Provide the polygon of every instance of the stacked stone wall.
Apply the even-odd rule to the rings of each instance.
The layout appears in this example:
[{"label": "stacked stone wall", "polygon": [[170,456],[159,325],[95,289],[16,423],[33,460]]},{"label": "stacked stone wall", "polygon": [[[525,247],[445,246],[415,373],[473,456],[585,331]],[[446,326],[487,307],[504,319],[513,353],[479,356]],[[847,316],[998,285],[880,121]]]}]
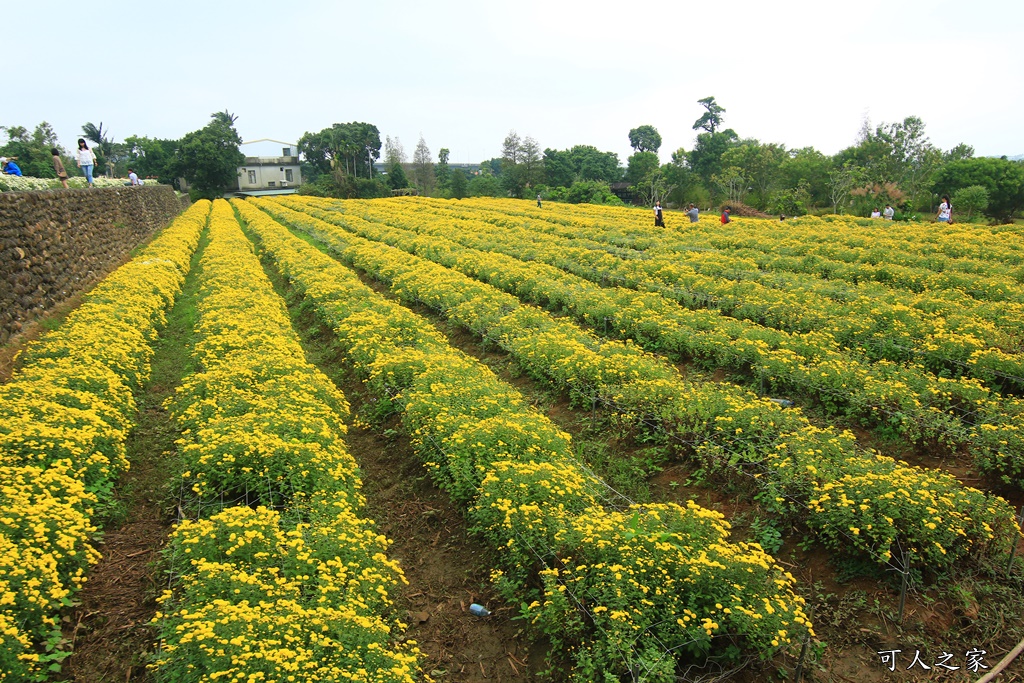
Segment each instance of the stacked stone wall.
[{"label": "stacked stone wall", "polygon": [[165,226],[182,211],[183,205],[170,186],[143,186],[0,193],[0,345],[5,344],[28,323],[38,318],[58,304],[91,287],[122,262],[133,249]]}]

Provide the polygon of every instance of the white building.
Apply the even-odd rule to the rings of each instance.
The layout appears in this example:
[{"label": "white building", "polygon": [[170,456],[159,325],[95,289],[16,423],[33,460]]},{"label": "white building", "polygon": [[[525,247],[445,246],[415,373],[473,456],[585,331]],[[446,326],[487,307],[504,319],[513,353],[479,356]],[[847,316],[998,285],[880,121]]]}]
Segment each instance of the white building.
[{"label": "white building", "polygon": [[299,155],[296,144],[268,139],[260,139],[242,143],[239,148],[245,156],[244,164],[238,167],[238,191],[282,190],[292,190],[302,183]]}]

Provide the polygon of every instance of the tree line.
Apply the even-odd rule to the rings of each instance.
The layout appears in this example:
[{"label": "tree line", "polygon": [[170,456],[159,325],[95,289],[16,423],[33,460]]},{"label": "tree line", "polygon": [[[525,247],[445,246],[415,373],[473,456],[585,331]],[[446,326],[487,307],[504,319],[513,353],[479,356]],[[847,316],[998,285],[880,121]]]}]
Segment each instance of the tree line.
[{"label": "tree line", "polygon": [[[440,197],[491,196],[531,197],[537,194],[548,200],[613,204],[625,200],[646,206],[660,200],[664,206],[694,204],[707,208],[730,204],[772,214],[799,215],[815,209],[865,215],[888,204],[897,209],[897,218],[933,210],[942,195],[949,195],[960,219],[978,215],[1005,222],[1024,209],[1024,161],[974,156],[973,148],[963,143],[945,152],[929,142],[922,119],[911,115],[900,122],[871,125],[865,120],[854,144],[829,157],[812,147],[789,149],[783,144],[742,137],[724,124],[726,110],[712,96],[697,100],[704,110],[692,127],[697,132],[691,149],[677,148],[663,164],[659,155],[663,139],[655,127],[643,124],[627,132],[633,152],[623,165],[617,154],[582,144],[563,150],[543,148],[533,137],[511,130],[502,142],[501,155],[472,166],[450,164],[450,150],[442,147],[435,158],[421,134],[410,161],[398,137],[383,136],[375,125],[363,122],[336,123],[317,132],[305,132],[296,145],[303,159],[303,192],[336,197],[381,197],[410,192]],[[175,141],[131,135],[118,144],[101,124],[84,123],[82,133],[98,156],[97,172],[123,176],[130,166],[141,176],[176,185],[184,177],[194,196],[216,197],[235,184],[243,159],[233,113],[216,111],[207,125]],[[2,127],[9,139],[0,155],[17,157],[25,175],[55,178],[49,150],[58,143],[53,129],[44,121],[31,132],[20,126]],[[69,173],[79,172],[71,156],[61,148]]]}]

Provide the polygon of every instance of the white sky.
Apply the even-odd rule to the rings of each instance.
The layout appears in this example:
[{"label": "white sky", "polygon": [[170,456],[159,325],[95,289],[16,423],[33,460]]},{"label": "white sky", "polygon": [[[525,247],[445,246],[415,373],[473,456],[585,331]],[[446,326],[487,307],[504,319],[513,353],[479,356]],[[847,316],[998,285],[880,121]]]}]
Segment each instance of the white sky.
[{"label": "white sky", "polygon": [[6,58],[0,100],[0,125],[33,126],[49,120],[65,147],[72,147],[84,122],[103,123],[117,142],[132,134],[175,139],[208,123],[211,112],[227,109],[238,116],[236,126],[244,140],[267,138],[289,141],[337,122],[364,121],[401,140],[410,158],[421,133],[434,155],[447,146],[454,162],[476,162],[499,155],[501,141],[510,129],[535,138],[543,149],[588,144],[629,157],[628,130],[643,124],[655,125],[663,137],[662,162],[678,147],[693,147],[693,123],[703,111],[696,101],[711,94],[726,109],[725,122],[742,136],[834,153],[853,143],[865,114],[874,125],[919,115],[933,144],[945,150],[965,141],[980,155],[1024,155],[1024,3],[1019,0],[778,0],[659,1],[555,0],[390,0],[202,2],[6,2],[0,19]]}]

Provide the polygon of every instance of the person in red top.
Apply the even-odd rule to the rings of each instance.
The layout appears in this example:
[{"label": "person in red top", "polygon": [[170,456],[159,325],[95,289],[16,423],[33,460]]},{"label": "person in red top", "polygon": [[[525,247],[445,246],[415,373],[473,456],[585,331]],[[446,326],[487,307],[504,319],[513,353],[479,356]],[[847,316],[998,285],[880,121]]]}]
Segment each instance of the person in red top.
[{"label": "person in red top", "polygon": [[726,224],[730,222],[730,210],[727,206],[723,211],[721,215],[721,223]]}]

